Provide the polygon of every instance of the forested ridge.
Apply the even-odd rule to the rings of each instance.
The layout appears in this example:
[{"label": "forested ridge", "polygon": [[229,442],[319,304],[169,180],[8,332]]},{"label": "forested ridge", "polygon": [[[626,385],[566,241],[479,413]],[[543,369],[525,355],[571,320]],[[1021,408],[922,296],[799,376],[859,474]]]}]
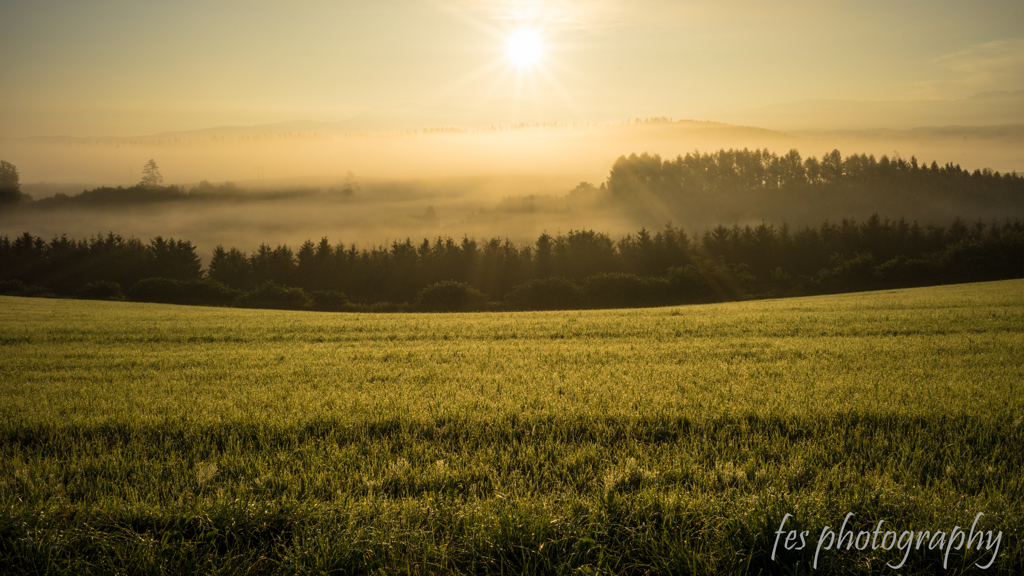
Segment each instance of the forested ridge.
[{"label": "forested ridge", "polygon": [[251,253],[218,245],[206,269],[189,240],[156,238],[147,242],[112,234],[77,240],[62,236],[48,240],[26,233],[14,238],[0,237],[0,292],[17,295],[60,295],[178,303],[334,310],[388,310],[553,309],[644,306],[839,292],[1024,277],[1024,222],[1013,220],[967,223],[959,219],[942,226],[874,216],[861,223],[850,219],[794,229],[786,225],[719,226],[694,237],[669,224],[655,233],[644,229],[616,240],[601,232],[582,230],[556,235],[541,234],[533,245],[518,245],[501,238],[484,239],[441,237],[414,242],[410,239],[359,250],[355,245],[308,240],[298,247],[262,245]]},{"label": "forested ridge", "polygon": [[1015,172],[1002,174],[988,169],[966,170],[955,164],[918,163],[917,159],[856,154],[845,157],[836,149],[819,159],[813,156],[804,159],[795,148],[782,156],[766,150],[742,149],[705,153],[695,152],[669,159],[647,154],[620,157],[611,169],[606,186],[614,202],[631,212],[640,223],[663,222],[667,216],[679,221],[693,214],[706,215],[716,221],[742,220],[751,216],[778,221],[808,220],[821,221],[816,215],[840,215],[877,213],[901,215],[949,215],[947,222],[956,215],[970,219],[1024,214],[1024,177]]}]

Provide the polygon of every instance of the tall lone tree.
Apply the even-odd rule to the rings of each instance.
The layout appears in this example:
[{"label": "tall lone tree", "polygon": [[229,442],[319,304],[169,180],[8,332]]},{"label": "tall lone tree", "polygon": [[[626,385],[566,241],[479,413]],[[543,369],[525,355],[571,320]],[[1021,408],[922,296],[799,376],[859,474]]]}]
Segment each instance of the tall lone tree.
[{"label": "tall lone tree", "polygon": [[163,178],[154,159],[150,159],[144,166],[143,171],[143,175],[140,184],[144,187],[149,188],[158,186],[163,182]]},{"label": "tall lone tree", "polygon": [[21,198],[19,175],[16,167],[12,164],[4,160],[0,160],[0,204],[10,204],[18,202]]}]

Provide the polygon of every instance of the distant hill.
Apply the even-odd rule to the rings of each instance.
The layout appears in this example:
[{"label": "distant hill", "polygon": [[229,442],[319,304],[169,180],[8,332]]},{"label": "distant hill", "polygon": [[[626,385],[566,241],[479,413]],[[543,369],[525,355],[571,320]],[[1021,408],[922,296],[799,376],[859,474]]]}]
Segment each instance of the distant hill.
[{"label": "distant hill", "polygon": [[320,122],[299,120],[248,126],[223,126],[187,131],[178,131],[128,136],[90,137],[56,136],[21,138],[0,138],[0,143],[14,144],[19,143],[112,143],[133,144],[156,143],[167,145],[187,141],[208,141],[214,138],[234,139],[303,137],[378,134],[411,135],[415,133],[424,135],[459,134],[545,130],[551,132],[563,132],[567,128],[588,126],[601,133],[626,134],[686,137],[697,135],[715,135],[739,138],[768,138],[793,140],[791,136],[774,129],[704,120],[656,118],[636,118],[611,122],[578,124],[562,122],[538,123],[507,123],[459,125],[432,124],[412,125],[408,128],[398,129],[371,128],[372,124],[364,121]]},{"label": "distant hill", "polygon": [[903,130],[883,129],[851,130],[810,130],[792,131],[793,134],[816,138],[830,138],[901,141],[954,141],[969,142],[973,140],[983,140],[987,142],[1005,142],[1009,144],[1024,144],[1024,124],[1008,124],[1004,125],[980,126],[958,126],[924,127]]},{"label": "distant hill", "polygon": [[757,108],[735,111],[718,110],[702,114],[698,118],[736,124],[754,125],[784,131],[845,129],[850,130],[883,129],[903,130],[925,126],[976,126],[1024,124],[1024,90],[980,93],[965,99],[953,100],[886,101],[869,101],[813,99],[776,104]]}]

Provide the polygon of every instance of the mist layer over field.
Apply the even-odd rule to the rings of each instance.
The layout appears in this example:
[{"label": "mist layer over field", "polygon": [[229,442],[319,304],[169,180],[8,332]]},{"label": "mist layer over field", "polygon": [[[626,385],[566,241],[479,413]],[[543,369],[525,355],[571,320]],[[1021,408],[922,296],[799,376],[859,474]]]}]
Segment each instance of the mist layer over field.
[{"label": "mist layer over field", "polygon": [[316,179],[260,185],[250,182],[231,197],[205,201],[182,201],[120,207],[116,205],[73,207],[0,214],[0,234],[15,235],[27,231],[46,237],[64,234],[77,238],[113,231],[121,235],[145,238],[160,235],[191,239],[204,257],[218,244],[251,250],[263,243],[296,245],[307,239],[329,238],[332,243],[342,242],[368,248],[395,240],[433,238],[439,236],[488,238],[496,235],[520,243],[532,243],[543,231],[554,233],[583,228],[594,228],[623,234],[633,230],[633,220],[609,207],[598,207],[589,199],[574,200],[566,197],[579,182],[575,177],[541,176],[507,176],[503,177],[444,178],[392,181],[376,180],[347,182],[343,179]]},{"label": "mist layer over field", "polygon": [[[969,170],[986,167],[1007,171],[1024,168],[1024,132],[1019,127],[811,133],[798,136],[773,131],[706,122],[654,120],[616,125],[566,125],[499,127],[475,130],[437,130],[383,134],[347,134],[332,132],[332,125],[294,124],[170,134],[141,138],[0,140],[0,155],[20,168],[24,191],[38,200],[58,194],[73,195],[94,187],[137,184],[144,162],[155,158],[167,184],[179,184],[186,190],[204,179],[218,185],[230,180],[238,188],[230,199],[200,203],[165,203],[142,206],[111,205],[0,213],[0,233],[14,235],[27,231],[46,237],[63,234],[78,238],[111,231],[147,239],[157,235],[189,238],[205,256],[219,243],[250,250],[265,242],[294,244],[323,237],[364,246],[440,235],[509,238],[516,242],[532,242],[541,232],[556,233],[585,228],[604,231],[614,236],[636,231],[640,226],[661,226],[669,221],[697,233],[721,224],[785,221],[791,225],[816,224],[824,219],[865,218],[880,208],[867,204],[825,211],[796,206],[771,211],[745,210],[741,203],[726,216],[689,210],[638,220],[617,207],[597,202],[599,194],[571,194],[582,181],[598,187],[606,181],[616,157],[648,151],[668,159],[698,150],[762,148],[781,155],[796,147],[805,156],[822,156],[837,146],[846,154],[861,153],[959,164]],[[909,210],[881,215],[943,221],[958,216],[989,219],[999,214],[939,211],[926,203]]]}]

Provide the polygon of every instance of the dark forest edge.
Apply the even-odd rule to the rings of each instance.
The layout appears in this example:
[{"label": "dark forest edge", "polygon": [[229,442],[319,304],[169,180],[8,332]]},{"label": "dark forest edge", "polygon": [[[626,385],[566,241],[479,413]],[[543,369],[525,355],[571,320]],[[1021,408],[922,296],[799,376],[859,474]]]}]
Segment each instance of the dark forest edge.
[{"label": "dark forest edge", "polygon": [[1013,220],[968,225],[959,218],[944,227],[873,216],[860,224],[851,219],[792,230],[787,225],[719,226],[693,238],[671,224],[654,234],[644,229],[614,241],[606,234],[583,229],[553,236],[543,233],[533,245],[519,246],[498,237],[487,240],[440,238],[415,244],[410,239],[368,249],[308,240],[295,251],[287,245],[262,245],[250,254],[218,246],[205,270],[191,241],[156,237],[148,243],[110,233],[76,241],[63,236],[48,241],[27,232],[13,239],[0,236],[0,294],[20,296],[56,296],[178,304],[302,310],[363,312],[541,310],[644,307],[901,288],[1019,278],[1024,277],[1024,222]]}]

